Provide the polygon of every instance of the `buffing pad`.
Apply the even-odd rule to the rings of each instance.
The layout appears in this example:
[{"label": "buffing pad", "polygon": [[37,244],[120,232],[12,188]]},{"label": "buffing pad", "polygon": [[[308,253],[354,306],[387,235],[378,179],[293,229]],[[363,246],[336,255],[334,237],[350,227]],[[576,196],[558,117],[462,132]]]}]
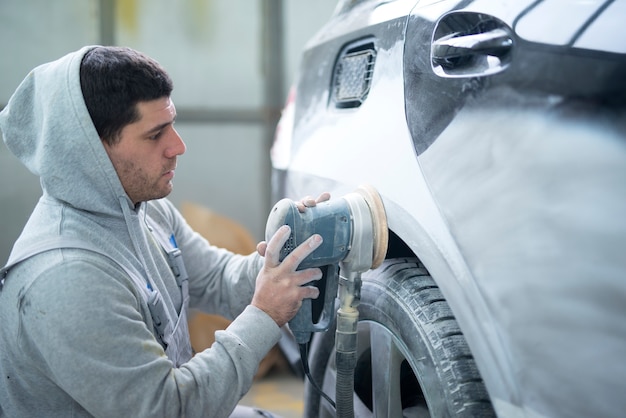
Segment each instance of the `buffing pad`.
[{"label": "buffing pad", "polygon": [[382,199],[377,191],[373,186],[367,185],[361,185],[354,191],[362,196],[370,209],[373,231],[373,255],[371,268],[374,269],[381,265],[384,260],[387,251],[389,235],[386,214]]}]

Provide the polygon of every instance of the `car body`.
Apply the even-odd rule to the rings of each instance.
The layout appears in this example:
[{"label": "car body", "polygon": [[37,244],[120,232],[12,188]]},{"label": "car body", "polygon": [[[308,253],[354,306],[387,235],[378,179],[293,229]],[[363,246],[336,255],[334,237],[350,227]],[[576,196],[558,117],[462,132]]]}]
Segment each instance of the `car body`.
[{"label": "car body", "polygon": [[[415,267],[434,281],[442,295],[434,301],[447,304],[463,335],[451,344],[467,345],[479,374],[468,380],[483,384],[495,414],[502,417],[623,416],[626,406],[626,186],[626,2],[591,0],[421,0],[372,1],[340,1],[331,19],[305,47],[298,76],[280,122],[272,152],[274,201],[329,191],[336,198],[363,184],[377,188],[384,203],[391,238],[387,258],[393,260],[416,259]],[[385,313],[377,319],[366,312],[362,322],[377,325],[415,377],[407,384],[399,371],[386,374],[384,368],[396,368],[397,361],[381,360],[383,370],[376,370],[373,338],[366,333],[358,337],[373,359],[357,368],[355,381],[368,374],[369,398],[362,416],[412,415],[418,403],[432,416],[474,416],[482,414],[438,406],[450,393],[428,394],[431,378],[438,380],[449,358],[435,359],[436,374],[422,372],[422,360],[435,350],[440,338],[422,335],[423,327],[397,324]],[[321,387],[332,392],[325,380],[332,379],[330,343],[313,341],[310,362]],[[332,416],[309,385],[307,389],[307,416]],[[416,311],[411,311],[411,296],[395,294],[387,289],[389,304],[406,303],[401,321],[410,322]],[[380,272],[378,287],[365,291],[363,304],[374,307],[377,290],[391,277]],[[425,342],[426,355],[410,348],[406,339],[413,334]],[[424,392],[425,401],[405,400],[404,389]],[[403,390],[402,400],[394,393]]]}]

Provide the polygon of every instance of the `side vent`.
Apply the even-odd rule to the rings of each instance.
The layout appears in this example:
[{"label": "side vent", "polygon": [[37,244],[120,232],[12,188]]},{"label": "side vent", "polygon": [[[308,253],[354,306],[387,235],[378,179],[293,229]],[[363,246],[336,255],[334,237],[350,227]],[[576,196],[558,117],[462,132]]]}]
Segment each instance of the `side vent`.
[{"label": "side vent", "polygon": [[371,39],[349,45],[341,51],[335,65],[333,75],[331,101],[338,108],[355,108],[360,106],[366,99],[370,90],[376,57],[376,52],[374,44]]}]

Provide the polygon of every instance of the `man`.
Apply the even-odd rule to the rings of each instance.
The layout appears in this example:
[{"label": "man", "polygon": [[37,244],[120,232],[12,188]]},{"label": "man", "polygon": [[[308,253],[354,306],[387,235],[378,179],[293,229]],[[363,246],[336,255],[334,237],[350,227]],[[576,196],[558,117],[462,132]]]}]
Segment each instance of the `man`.
[{"label": "man", "polygon": [[[317,298],[318,289],[304,284],[322,277],[319,269],[296,271],[299,262],[321,244],[321,237],[313,236],[280,263],[277,254],[291,232],[284,226],[266,243],[259,243],[258,252],[244,258],[211,246],[188,226],[180,214],[165,197],[171,192],[177,157],[185,152],[185,145],[174,128],[176,109],[170,97],[173,84],[164,69],[152,59],[129,48],[87,47],[34,69],[20,85],[0,115],[0,128],[7,147],[41,180],[43,194],[11,253],[0,292],[0,417],[86,417],[90,416],[125,417],[228,417],[250,387],[258,364],[280,337],[279,328],[295,315],[303,298]],[[188,306],[235,319],[227,330],[217,332],[214,346],[192,357],[186,320]],[[237,406],[236,416],[256,415]],[[317,201],[329,199],[325,193]]]}]

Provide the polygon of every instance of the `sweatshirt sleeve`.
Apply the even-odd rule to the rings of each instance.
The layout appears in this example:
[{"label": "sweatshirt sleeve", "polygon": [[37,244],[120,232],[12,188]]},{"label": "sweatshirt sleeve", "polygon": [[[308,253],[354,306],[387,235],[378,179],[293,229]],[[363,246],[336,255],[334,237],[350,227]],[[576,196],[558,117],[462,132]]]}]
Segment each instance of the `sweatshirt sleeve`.
[{"label": "sweatshirt sleeve", "polygon": [[169,223],[174,230],[178,246],[181,250],[189,278],[190,307],[209,313],[221,315],[231,320],[241,313],[251,301],[254,293],[256,278],[262,266],[263,260],[256,252],[246,256],[233,253],[227,250],[213,246],[203,237],[190,227],[177,209],[166,198],[154,203],[160,215],[168,218],[164,221]]},{"label": "sweatshirt sleeve", "polygon": [[42,372],[93,416],[212,417],[228,416],[242,396],[249,388],[260,361],[280,337],[279,327],[265,313],[251,306],[246,308],[226,330],[218,332],[215,346],[198,354],[180,368],[174,368],[146,325],[146,307],[131,283],[120,280],[119,271],[104,261],[86,263],[84,255],[72,258],[72,250],[64,250],[65,260],[46,269],[45,275],[38,278],[21,294],[19,302],[21,322],[20,344],[27,355],[40,362]]}]

